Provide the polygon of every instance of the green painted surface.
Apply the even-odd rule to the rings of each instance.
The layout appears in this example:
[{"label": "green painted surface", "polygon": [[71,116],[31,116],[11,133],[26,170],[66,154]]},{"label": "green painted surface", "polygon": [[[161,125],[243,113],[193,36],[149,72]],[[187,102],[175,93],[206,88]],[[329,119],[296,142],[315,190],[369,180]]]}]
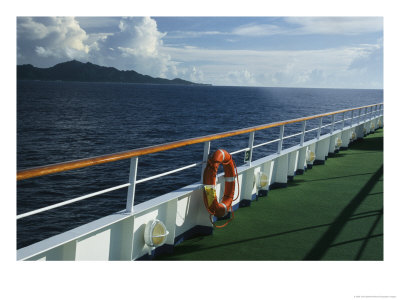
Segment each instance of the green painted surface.
[{"label": "green painted surface", "polygon": [[349,149],[341,151],[323,165],[315,166],[301,175],[297,175],[287,188],[270,190],[268,196],[253,202],[251,207],[237,209],[234,219],[227,227],[215,230],[211,236],[198,237],[187,240],[175,247],[173,254],[160,256],[155,259],[162,260],[332,260],[383,260],[383,128],[361,140],[351,144]]}]

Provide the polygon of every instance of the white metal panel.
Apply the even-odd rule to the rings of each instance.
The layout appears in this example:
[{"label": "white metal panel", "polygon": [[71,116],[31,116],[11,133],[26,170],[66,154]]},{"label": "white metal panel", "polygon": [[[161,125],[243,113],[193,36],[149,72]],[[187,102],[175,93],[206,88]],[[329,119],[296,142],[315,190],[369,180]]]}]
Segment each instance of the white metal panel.
[{"label": "white metal panel", "polygon": [[336,138],[340,138],[340,133],[334,133],[336,134],[332,134],[332,136],[330,137],[329,148],[329,152],[327,153],[334,153],[336,144]]},{"label": "white metal panel", "polygon": [[76,244],[75,240],[64,244],[50,250],[39,254],[28,259],[27,260],[35,261],[39,260],[58,261],[71,261],[75,260]]},{"label": "white metal panel", "polygon": [[107,228],[88,235],[77,240],[76,253],[76,260],[89,260],[100,261],[109,260],[110,248],[110,243],[111,229]]},{"label": "white metal panel", "polygon": [[306,166],[306,158],[307,146],[303,146],[305,147],[300,148],[298,152],[297,170],[304,170],[304,169]]},{"label": "white metal panel", "polygon": [[37,257],[42,254],[46,256],[46,253],[51,251],[59,247],[63,247],[66,243],[75,241],[81,237],[85,237],[92,233],[97,231],[102,228],[106,227],[130,217],[131,215],[120,212],[102,218],[78,227],[63,233],[54,236],[39,242],[26,247],[22,248],[17,251],[17,260],[26,260],[32,257]]},{"label": "white metal panel", "polygon": [[325,160],[326,152],[326,148],[330,147],[329,146],[329,136],[328,138],[320,139],[316,144],[316,150],[315,154],[316,156],[316,160]]},{"label": "white metal panel", "polygon": [[174,243],[174,239],[176,235],[175,230],[176,232],[176,227],[177,207],[177,199],[175,199],[167,203],[166,212],[166,214],[160,219],[165,225],[169,233],[166,239],[166,244],[173,245]]},{"label": "white metal panel", "polygon": [[287,156],[289,156],[288,161],[288,171],[287,175],[290,176],[294,176],[295,172],[297,168],[297,164],[299,153],[299,151],[297,150],[293,151]]},{"label": "white metal panel", "polygon": [[283,154],[275,160],[273,176],[272,181],[274,183],[285,183],[287,182],[288,170],[288,154]]},{"label": "white metal panel", "polygon": [[313,143],[308,146],[308,150],[312,151],[312,153],[313,151],[315,155],[316,147],[316,143]]},{"label": "white metal panel", "polygon": [[196,225],[208,226],[212,227],[212,225],[210,221],[209,214],[205,207],[205,205],[203,199],[203,189],[199,189],[199,190],[194,191],[191,195],[189,210],[189,214],[188,214],[191,220],[193,219],[196,223]]},{"label": "white metal panel", "polygon": [[242,178],[241,191],[241,199],[252,200],[252,196],[255,192],[255,180],[254,167],[247,170],[241,174],[243,179]]},{"label": "white metal panel", "polygon": [[346,129],[345,131],[344,129],[341,135],[342,143],[342,147],[348,147],[350,141],[351,135],[352,130],[350,129]]}]

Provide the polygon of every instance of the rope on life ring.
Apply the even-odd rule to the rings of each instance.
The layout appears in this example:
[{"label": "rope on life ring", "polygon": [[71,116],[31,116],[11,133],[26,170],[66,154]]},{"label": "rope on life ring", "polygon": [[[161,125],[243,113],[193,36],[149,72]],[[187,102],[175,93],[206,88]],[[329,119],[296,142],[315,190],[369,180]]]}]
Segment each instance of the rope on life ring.
[{"label": "rope on life ring", "polygon": [[[219,149],[209,156],[203,175],[203,184],[204,188],[203,193],[203,198],[206,208],[210,215],[210,220],[213,225],[218,228],[225,227],[234,217],[232,206],[232,202],[239,196],[239,183],[236,165],[231,156],[225,149]],[[224,195],[220,203],[218,201],[216,191],[216,180],[218,168],[221,163],[224,169],[225,186]],[[231,214],[231,217],[224,225],[218,226],[213,223],[212,216],[215,216],[220,218],[226,216],[230,210]],[[238,183],[238,192],[237,197],[233,199],[235,191],[235,179]]]}]

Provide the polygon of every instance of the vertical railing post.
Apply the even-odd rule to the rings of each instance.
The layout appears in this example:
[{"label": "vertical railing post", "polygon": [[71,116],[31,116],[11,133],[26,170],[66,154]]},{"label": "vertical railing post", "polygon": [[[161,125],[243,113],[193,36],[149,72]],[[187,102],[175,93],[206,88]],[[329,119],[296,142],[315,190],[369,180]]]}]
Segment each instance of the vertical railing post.
[{"label": "vertical railing post", "polygon": [[201,179],[201,183],[203,183],[203,176],[204,170],[206,167],[208,158],[210,151],[210,141],[206,141],[205,143],[204,141],[203,157],[202,164]]},{"label": "vertical railing post", "polygon": [[251,166],[253,150],[254,141],[255,131],[251,132],[250,131],[248,146],[249,150],[250,149],[248,165]]},{"label": "vertical railing post", "polygon": [[330,134],[332,134],[334,130],[335,120],[335,116],[333,113],[331,116],[332,121],[331,122],[331,127]]},{"label": "vertical railing post", "polygon": [[319,141],[321,132],[322,126],[322,118],[324,117],[320,117],[319,120],[319,124],[317,134],[317,138]]},{"label": "vertical railing post", "polygon": [[343,130],[345,123],[345,112],[343,112],[342,121],[341,131],[342,130]]},{"label": "vertical railing post", "polygon": [[358,118],[357,123],[360,124],[361,122],[361,110],[363,109],[359,109],[358,112]]},{"label": "vertical railing post", "polygon": [[305,138],[306,122],[306,121],[305,119],[302,123],[302,133],[300,139],[300,146],[303,146]]},{"label": "vertical railing post", "polygon": [[135,192],[136,182],[138,163],[138,157],[132,157],[130,161],[130,169],[129,180],[130,186],[129,184],[127,199],[126,208],[126,212],[128,213],[132,213],[134,209],[134,202]]},{"label": "vertical railing post", "polygon": [[278,145],[277,153],[280,154],[282,149],[283,142],[284,130],[284,125],[281,125],[280,128],[279,140]]},{"label": "vertical railing post", "polygon": [[363,118],[364,124],[367,120],[367,119],[368,115],[367,117],[368,113],[367,112],[368,108],[366,106],[364,113],[364,120]]},{"label": "vertical railing post", "polygon": [[354,114],[354,110],[351,111],[351,116],[350,127],[352,127],[353,123]]}]

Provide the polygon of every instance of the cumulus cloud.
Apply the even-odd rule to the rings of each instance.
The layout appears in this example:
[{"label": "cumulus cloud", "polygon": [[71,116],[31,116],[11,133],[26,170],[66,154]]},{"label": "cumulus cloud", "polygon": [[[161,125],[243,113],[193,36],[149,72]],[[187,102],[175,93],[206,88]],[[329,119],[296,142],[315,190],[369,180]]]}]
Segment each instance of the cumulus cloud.
[{"label": "cumulus cloud", "polygon": [[[178,74],[176,62],[172,61],[170,56],[162,52],[163,40],[166,34],[159,31],[155,20],[148,17],[140,18],[121,18],[114,32],[103,33],[99,32],[88,34],[80,25],[75,17],[45,17],[41,18],[19,17],[17,21],[18,51],[18,63],[32,63],[40,67],[47,67],[66,60],[75,59],[85,60],[102,65],[115,67],[122,70],[135,70],[140,73],[158,77],[176,77]],[[91,19],[83,17],[82,21],[90,25]]]},{"label": "cumulus cloud", "polygon": [[256,86],[258,85],[258,81],[256,80],[255,75],[250,72],[246,69],[243,70],[235,71],[228,72],[227,76],[229,80],[232,85],[245,86]]},{"label": "cumulus cloud", "polygon": [[157,23],[152,19],[148,17],[140,18],[122,18],[119,23],[118,27],[118,31],[109,36],[105,40],[97,41],[102,55],[97,55],[92,59],[97,63],[113,66],[123,70],[133,69],[140,73],[158,77],[175,77],[178,73],[176,68],[177,63],[171,60],[170,56],[162,51],[163,39],[166,34],[159,31],[157,27]]},{"label": "cumulus cloud", "polygon": [[39,56],[46,57],[69,58],[67,59],[85,57],[88,53],[91,47],[87,43],[88,36],[85,31],[81,29],[77,21],[71,17],[51,17],[49,18],[18,18],[18,36],[19,40],[30,41],[31,46],[33,46],[36,54]]}]

